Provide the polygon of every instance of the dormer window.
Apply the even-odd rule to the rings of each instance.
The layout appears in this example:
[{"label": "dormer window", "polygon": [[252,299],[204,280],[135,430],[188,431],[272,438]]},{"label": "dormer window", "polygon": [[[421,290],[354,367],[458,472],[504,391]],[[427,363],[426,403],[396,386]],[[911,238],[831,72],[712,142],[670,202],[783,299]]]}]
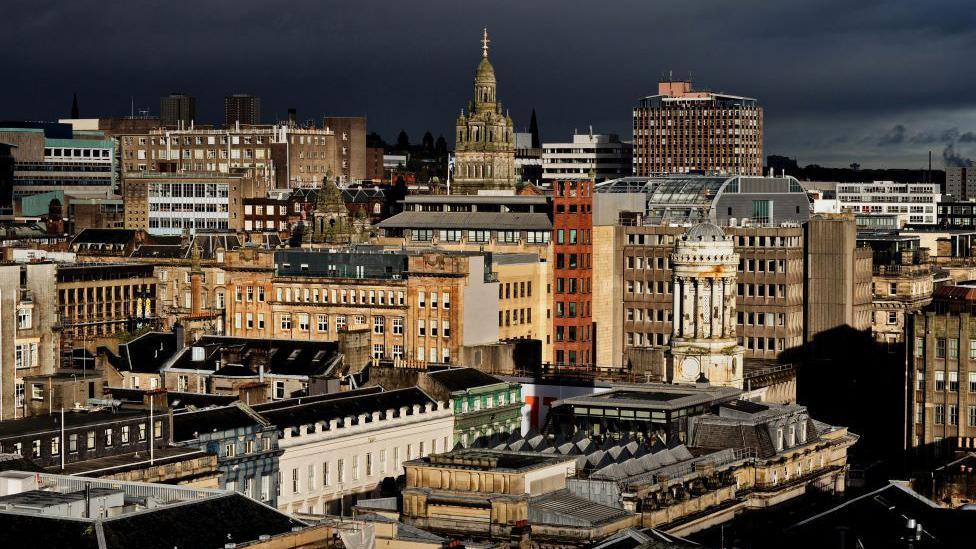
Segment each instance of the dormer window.
[{"label": "dormer window", "polygon": [[789,447],[792,447],[796,445],[796,425],[789,425]]},{"label": "dormer window", "polygon": [[784,433],[782,428],[778,428],[776,434],[776,449],[778,452],[783,450]]},{"label": "dormer window", "polygon": [[806,442],[807,432],[807,427],[806,420],[800,423],[799,439],[799,443],[802,444]]}]

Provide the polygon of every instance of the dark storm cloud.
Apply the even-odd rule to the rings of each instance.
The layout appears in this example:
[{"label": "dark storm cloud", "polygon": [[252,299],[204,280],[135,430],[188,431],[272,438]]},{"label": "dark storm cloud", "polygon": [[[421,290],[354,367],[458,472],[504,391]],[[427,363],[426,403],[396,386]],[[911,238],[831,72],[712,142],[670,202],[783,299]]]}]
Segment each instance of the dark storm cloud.
[{"label": "dark storm cloud", "polygon": [[[159,95],[178,90],[196,95],[201,119],[220,120],[222,95],[242,91],[261,95],[266,118],[283,117],[288,107],[297,106],[300,118],[318,118],[323,114],[366,114],[371,127],[391,140],[402,127],[416,140],[425,130],[450,137],[455,114],[466,104],[479,51],[480,28],[487,25],[492,39],[491,57],[500,81],[499,95],[520,128],[527,126],[530,109],[536,106],[544,139],[567,139],[575,127],[630,134],[630,111],[638,97],[656,92],[656,78],[672,69],[676,78],[692,73],[699,86],[760,98],[766,110],[766,153],[798,155],[801,161],[876,162],[898,165],[918,163],[927,145],[910,137],[941,139],[945,127],[976,127],[975,72],[967,70],[976,51],[976,12],[969,1],[822,0],[655,2],[646,1],[500,0],[476,3],[453,0],[378,1],[294,0],[284,2],[185,0],[122,2],[81,0],[5,2],[0,19],[0,45],[6,53],[4,86],[0,86],[0,118],[50,119],[67,114],[72,91],[77,91],[83,116],[128,114],[131,99],[156,113]],[[882,142],[881,137],[898,124],[906,128],[901,142]]]},{"label": "dark storm cloud", "polygon": [[901,124],[895,126],[878,140],[878,146],[901,145],[905,140],[906,128]]}]

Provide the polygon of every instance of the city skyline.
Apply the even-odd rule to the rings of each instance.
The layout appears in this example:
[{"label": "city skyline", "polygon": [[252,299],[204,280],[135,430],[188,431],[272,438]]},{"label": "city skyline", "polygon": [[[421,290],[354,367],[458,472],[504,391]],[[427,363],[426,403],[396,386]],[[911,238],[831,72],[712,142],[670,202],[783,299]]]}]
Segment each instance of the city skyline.
[{"label": "city skyline", "polygon": [[420,7],[372,2],[337,6],[304,4],[287,11],[247,2],[187,19],[184,6],[148,17],[134,9],[102,18],[101,7],[87,2],[45,7],[13,6],[1,27],[5,49],[22,52],[8,60],[10,80],[30,85],[7,86],[0,94],[2,119],[51,119],[68,116],[72,93],[77,92],[82,116],[128,115],[132,105],[158,115],[159,98],[177,90],[196,96],[200,121],[220,122],[224,95],[247,92],[262,97],[266,122],[286,118],[288,107],[296,107],[301,120],[332,114],[368,116],[371,127],[391,142],[402,128],[417,142],[425,130],[450,138],[457,107],[470,96],[471,72],[479,57],[481,27],[488,27],[500,87],[518,130],[526,129],[531,109],[536,108],[545,141],[564,141],[576,130],[630,135],[631,111],[639,98],[655,93],[658,79],[670,73],[677,79],[691,75],[698,87],[759,98],[768,115],[764,153],[794,156],[801,163],[843,166],[856,161],[864,167],[923,167],[931,149],[935,167],[941,167],[943,153],[964,158],[976,156],[976,102],[968,92],[970,76],[959,72],[973,47],[972,14],[956,2],[868,2],[852,10],[838,1],[807,6],[799,2],[737,5],[735,11],[711,2],[682,7],[619,2],[614,10],[577,4],[553,17],[555,4],[542,1],[529,6],[504,1],[473,16],[451,3],[432,1]]}]

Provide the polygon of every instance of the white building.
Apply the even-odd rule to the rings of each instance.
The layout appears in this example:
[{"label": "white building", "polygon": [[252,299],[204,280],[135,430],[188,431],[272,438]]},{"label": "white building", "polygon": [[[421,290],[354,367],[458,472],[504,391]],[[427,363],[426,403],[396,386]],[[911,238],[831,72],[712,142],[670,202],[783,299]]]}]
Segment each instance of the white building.
[{"label": "white building", "polygon": [[595,134],[591,132],[587,134],[575,134],[571,143],[544,143],[542,157],[543,181],[564,180],[589,180],[591,171],[595,172],[597,181],[620,178],[631,175],[632,165],[632,144],[621,142],[618,136],[613,134]]},{"label": "white building", "polygon": [[230,191],[231,181],[226,178],[213,178],[209,180],[197,177],[185,180],[177,179],[148,183],[148,228],[150,233],[162,235],[181,235],[185,229],[190,229],[191,234],[200,229],[227,231],[229,227],[230,215]]},{"label": "white building", "polygon": [[402,462],[450,449],[454,427],[454,414],[447,403],[437,402],[417,387],[386,392],[374,387],[356,391],[286,400],[255,406],[255,410],[279,428],[280,473],[278,509],[290,513],[346,513],[357,498],[377,495],[384,478],[403,475]]},{"label": "white building", "polygon": [[937,221],[937,206],[941,199],[941,192],[938,184],[930,184],[916,183],[910,184],[887,181],[877,181],[869,183],[837,183],[836,196],[843,210],[852,212],[858,216],[872,216],[893,215],[897,216],[898,229],[908,225],[935,225]]},{"label": "white building", "polygon": [[682,383],[697,383],[702,375],[715,385],[743,388],[744,348],[736,343],[736,275],[740,257],[735,251],[732,237],[725,234],[722,229],[712,223],[702,223],[692,227],[676,241],[674,251],[671,255],[673,296],[673,326],[670,340],[671,382]]}]

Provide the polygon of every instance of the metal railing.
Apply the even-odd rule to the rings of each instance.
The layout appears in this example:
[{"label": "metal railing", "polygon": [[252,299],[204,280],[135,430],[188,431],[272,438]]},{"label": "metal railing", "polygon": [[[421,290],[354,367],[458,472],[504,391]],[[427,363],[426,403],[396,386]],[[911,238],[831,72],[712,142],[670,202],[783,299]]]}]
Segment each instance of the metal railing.
[{"label": "metal railing", "polygon": [[39,487],[51,489],[61,493],[75,492],[83,490],[87,487],[120,490],[130,497],[150,497],[161,502],[173,502],[199,500],[227,493],[224,491],[215,489],[193,488],[169,485],[138,482],[102,480],[83,477],[79,477],[41,473],[37,473]]}]

